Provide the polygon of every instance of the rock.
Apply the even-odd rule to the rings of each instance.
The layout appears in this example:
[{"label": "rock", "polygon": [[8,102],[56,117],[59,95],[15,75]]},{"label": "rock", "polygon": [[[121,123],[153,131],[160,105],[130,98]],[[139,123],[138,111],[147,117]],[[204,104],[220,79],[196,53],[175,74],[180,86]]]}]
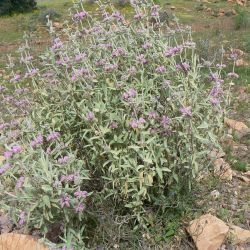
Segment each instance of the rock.
[{"label": "rock", "polygon": [[246,176],[243,175],[239,175],[241,176],[238,176],[238,178],[247,184],[250,185],[250,178]]},{"label": "rock", "polygon": [[233,172],[229,165],[224,159],[220,158],[218,159],[217,159],[213,162],[214,166],[214,174],[218,176],[222,180],[231,181],[233,176]]},{"label": "rock", "polygon": [[222,244],[224,241],[229,230],[229,227],[221,220],[214,216],[210,214],[206,214],[197,219],[191,221],[190,225],[187,229],[188,233],[191,235],[198,250],[214,250],[219,249]]},{"label": "rock", "polygon": [[10,233],[6,233],[8,234],[4,234],[0,235],[0,249],[17,250],[17,249],[24,250],[48,250],[49,248],[44,245],[39,243],[38,240],[34,239],[33,237],[29,235],[18,234]]},{"label": "rock", "polygon": [[243,174],[250,178],[250,171],[248,171]]},{"label": "rock", "polygon": [[212,199],[217,199],[220,195],[219,191],[218,190],[214,190],[209,194],[214,198]]},{"label": "rock", "polygon": [[170,8],[171,10],[175,10],[177,8],[175,6],[171,6]]},{"label": "rock", "polygon": [[236,0],[237,4],[243,6],[245,6],[247,1],[248,0]]},{"label": "rock", "polygon": [[241,138],[242,137],[250,133],[250,129],[247,126],[247,125],[242,122],[237,121],[232,119],[226,118],[224,120],[225,124],[229,126],[232,129],[238,132],[237,137]]},{"label": "rock", "polygon": [[63,24],[62,24],[58,22],[54,22],[53,25],[56,29],[62,29],[63,28]]},{"label": "rock", "polygon": [[243,51],[239,49],[233,49],[232,52],[237,54],[239,58],[240,57],[244,55],[244,51]]},{"label": "rock", "polygon": [[237,67],[244,66],[248,66],[248,63],[246,62],[242,59],[237,59],[239,60],[236,60],[235,64]]},{"label": "rock", "polygon": [[237,226],[233,225],[231,226],[230,227],[230,232],[229,232],[231,237],[229,237],[233,239],[232,240],[233,245],[243,244],[250,243],[250,232],[249,230],[245,230]]}]

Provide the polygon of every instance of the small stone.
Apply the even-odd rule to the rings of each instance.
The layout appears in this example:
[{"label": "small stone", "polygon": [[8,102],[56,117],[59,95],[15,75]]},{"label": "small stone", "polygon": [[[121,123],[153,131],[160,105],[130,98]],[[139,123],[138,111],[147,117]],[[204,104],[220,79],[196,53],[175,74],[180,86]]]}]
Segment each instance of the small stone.
[{"label": "small stone", "polygon": [[241,131],[245,129],[248,129],[247,125],[242,122],[237,121],[232,119],[226,118],[224,120],[225,124],[229,126],[231,128],[238,131]]},{"label": "small stone", "polygon": [[214,198],[212,199],[217,199],[220,195],[219,191],[218,190],[214,190],[209,194]]},{"label": "small stone", "polygon": [[237,61],[236,59],[235,65],[238,67],[244,66],[248,66],[248,63],[242,59],[238,59]]},{"label": "small stone", "polygon": [[245,176],[238,176],[238,178],[247,184],[250,185],[250,178],[249,178]]},{"label": "small stone", "polygon": [[63,25],[62,24],[58,22],[54,22],[53,25],[56,29],[62,29],[63,27]]},{"label": "small stone", "polygon": [[214,174],[218,176],[222,180],[231,181],[233,176],[233,172],[229,165],[223,158],[218,158],[220,159],[216,159],[213,163],[214,167]]},{"label": "small stone", "polygon": [[233,243],[234,245],[239,244],[243,244],[250,243],[250,232],[249,230],[245,230],[237,226],[233,225],[231,226],[230,227],[230,234],[232,237]]}]

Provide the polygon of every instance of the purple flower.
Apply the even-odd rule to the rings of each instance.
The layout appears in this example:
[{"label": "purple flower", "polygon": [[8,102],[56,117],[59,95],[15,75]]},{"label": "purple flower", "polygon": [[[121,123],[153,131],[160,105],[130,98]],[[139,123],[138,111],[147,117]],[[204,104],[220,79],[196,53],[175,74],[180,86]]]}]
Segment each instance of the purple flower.
[{"label": "purple flower", "polygon": [[156,73],[163,74],[166,72],[166,68],[163,66],[158,66],[156,69]]},{"label": "purple flower", "polygon": [[9,171],[7,170],[11,168],[11,165],[7,163],[8,164],[3,165],[0,169],[0,174],[3,174],[7,171]]},{"label": "purple flower", "polygon": [[117,69],[118,68],[118,64],[106,64],[104,67],[105,71],[107,72],[111,72]]},{"label": "purple flower", "polygon": [[230,59],[234,60],[235,61],[236,61],[238,56],[237,53],[233,53],[233,51],[230,55]]},{"label": "purple flower", "polygon": [[146,122],[144,118],[139,118],[138,123],[140,125],[142,125]]},{"label": "purple flower", "polygon": [[138,128],[139,124],[137,120],[135,119],[133,119],[130,123],[130,125],[133,129]]},{"label": "purple flower", "polygon": [[21,226],[23,226],[26,222],[27,213],[25,211],[21,211],[19,215],[19,219],[18,224]]},{"label": "purple flower", "polygon": [[137,93],[135,89],[133,88],[132,88],[127,91],[123,93],[122,98],[126,101],[131,101],[131,99],[136,97]]},{"label": "purple flower", "polygon": [[59,157],[58,162],[59,164],[63,164],[67,163],[70,159],[70,157],[69,156],[65,156],[60,158]]},{"label": "purple flower", "polygon": [[70,199],[69,195],[66,194],[64,195],[60,198],[60,204],[62,208],[66,207],[70,207]]},{"label": "purple flower", "polygon": [[160,122],[163,127],[165,127],[169,126],[170,122],[170,118],[164,115],[164,116],[161,117],[161,122]]},{"label": "purple flower", "polygon": [[220,85],[215,85],[217,86],[214,86],[211,90],[209,94],[211,96],[216,97],[222,94],[223,92],[222,87],[221,89]]},{"label": "purple flower", "polygon": [[29,91],[28,88],[18,88],[14,91],[18,94],[20,94],[27,93]]},{"label": "purple flower", "polygon": [[113,51],[112,55],[113,57],[117,57],[122,56],[126,54],[126,52],[124,48],[119,47]]},{"label": "purple flower", "polygon": [[13,156],[13,152],[11,151],[8,151],[4,152],[4,157],[5,159],[9,159]]},{"label": "purple flower", "polygon": [[31,141],[31,146],[34,147],[35,147],[42,144],[43,142],[43,137],[40,133],[35,139]]},{"label": "purple flower", "polygon": [[49,146],[46,150],[46,152],[49,156],[52,152],[52,151],[50,147]]},{"label": "purple flower", "polygon": [[47,140],[48,142],[53,141],[59,138],[60,137],[60,133],[58,132],[54,132],[50,133],[47,137]]},{"label": "purple flower", "polygon": [[211,98],[211,100],[210,101],[213,106],[215,106],[219,105],[220,102],[218,98]]},{"label": "purple flower", "polygon": [[77,214],[78,213],[82,213],[80,212],[84,211],[85,207],[85,204],[79,203],[80,204],[76,204],[74,207],[74,208]]},{"label": "purple flower", "polygon": [[154,17],[158,17],[159,16],[159,12],[160,6],[158,5],[154,5],[153,7],[152,5],[151,12],[151,16]]},{"label": "purple flower", "polygon": [[134,15],[134,19],[137,20],[139,20],[143,18],[144,16],[144,14],[142,13],[136,13],[138,14]]},{"label": "purple flower", "polygon": [[87,57],[86,53],[80,53],[75,56],[75,61],[78,62],[83,60]]},{"label": "purple flower", "polygon": [[75,193],[74,191],[74,196],[78,198],[84,198],[84,199],[88,196],[88,192],[86,191],[81,191],[79,188]]},{"label": "purple flower", "polygon": [[142,47],[144,50],[147,50],[151,48],[152,46],[152,44],[148,42],[147,42],[143,44]]},{"label": "purple flower", "polygon": [[184,107],[180,108],[180,112],[181,112],[183,116],[192,116],[192,109],[189,105],[189,107]]},{"label": "purple flower", "polygon": [[14,76],[10,81],[11,83],[15,83],[19,81],[21,79],[21,75],[19,74],[15,74]]},{"label": "purple flower", "polygon": [[220,70],[224,69],[226,66],[225,64],[216,64],[216,67]]},{"label": "purple flower", "polygon": [[76,177],[76,175],[75,174],[71,174],[69,175],[62,175],[60,179],[60,180],[63,184],[64,181],[66,183],[75,181]]},{"label": "purple flower", "polygon": [[180,63],[176,65],[176,68],[180,70],[182,70],[186,72],[190,70],[190,65],[188,63],[184,62],[182,63]]},{"label": "purple flower", "polygon": [[83,10],[84,11],[79,12],[75,14],[74,14],[73,18],[78,21],[81,20],[82,20],[89,14],[87,12]]},{"label": "purple flower", "polygon": [[3,123],[1,124],[0,125],[0,130],[2,130],[10,126],[9,125],[8,123]]},{"label": "purple flower", "polygon": [[16,188],[18,189],[22,188],[23,184],[24,184],[25,178],[26,177],[22,176],[17,180],[16,184]]},{"label": "purple flower", "polygon": [[218,74],[216,73],[211,73],[209,77],[211,81],[217,82],[219,78]]},{"label": "purple flower", "polygon": [[11,150],[14,154],[19,153],[22,151],[22,147],[18,145],[14,146],[13,146]]},{"label": "purple flower", "polygon": [[153,111],[150,111],[148,114],[148,118],[151,119],[156,119],[158,116],[157,112]]},{"label": "purple flower", "polygon": [[142,118],[137,119],[133,119],[130,123],[130,125],[133,129],[137,128],[141,125],[142,125],[146,122],[144,118],[140,117]]},{"label": "purple flower", "polygon": [[32,77],[33,77],[38,74],[39,70],[40,69],[31,69],[30,71],[29,69],[27,73],[26,71],[25,78]]},{"label": "purple flower", "polygon": [[59,39],[61,38],[56,38],[54,41],[54,43],[52,47],[53,50],[55,50],[59,49],[63,47],[63,42]]},{"label": "purple flower", "polygon": [[119,21],[123,19],[123,18],[120,12],[116,11],[117,12],[112,13],[112,17]]},{"label": "purple flower", "polygon": [[230,78],[238,78],[239,76],[239,75],[233,72],[231,72],[226,75]]},{"label": "purple flower", "polygon": [[104,59],[100,59],[96,61],[95,65],[98,66],[103,66],[108,62]]},{"label": "purple flower", "polygon": [[93,121],[95,117],[94,113],[92,112],[88,112],[86,115],[86,119],[89,121]]},{"label": "purple flower", "polygon": [[182,52],[183,48],[183,46],[179,45],[175,47],[169,47],[165,52],[165,56],[167,57],[171,57],[176,55]]},{"label": "purple flower", "polygon": [[137,62],[143,64],[147,64],[148,62],[148,60],[146,59],[144,54],[140,54],[140,55],[136,57]]},{"label": "purple flower", "polygon": [[128,69],[128,70],[129,75],[133,75],[132,76],[136,75],[137,71],[136,67],[134,66],[132,66],[132,67]]},{"label": "purple flower", "polygon": [[118,123],[116,122],[111,122],[109,126],[111,129],[117,129],[118,127]]}]

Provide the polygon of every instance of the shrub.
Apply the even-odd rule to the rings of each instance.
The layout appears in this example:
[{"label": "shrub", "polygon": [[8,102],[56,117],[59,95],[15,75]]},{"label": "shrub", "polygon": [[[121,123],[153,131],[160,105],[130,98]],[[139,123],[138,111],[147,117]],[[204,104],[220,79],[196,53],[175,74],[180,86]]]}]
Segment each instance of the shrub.
[{"label": "shrub", "polygon": [[34,0],[2,0],[0,4],[0,15],[7,15],[16,12],[20,13],[27,12],[34,10],[36,7],[36,1]]},{"label": "shrub", "polygon": [[[58,234],[67,242],[67,247],[74,246],[78,249],[84,249],[84,244],[91,235],[88,231],[98,218],[97,204],[114,204],[119,217],[126,215],[137,228],[148,227],[150,219],[148,211],[163,210],[167,207],[178,207],[181,194],[189,191],[198,173],[209,165],[207,155],[212,148],[219,147],[216,136],[220,135],[227,97],[222,78],[224,65],[220,63],[216,65],[200,62],[196,52],[190,29],[179,25],[177,30],[164,30],[165,26],[159,21],[159,6],[150,2],[134,4],[134,19],[129,22],[111,5],[103,5],[99,2],[101,17],[95,18],[81,8],[81,0],[74,6],[73,25],[68,25],[61,36],[50,29],[53,40],[51,47],[36,60],[29,54],[28,42],[21,49],[21,60],[27,67],[26,73],[18,74],[12,68],[13,76],[10,82],[18,88],[13,96],[9,90],[2,86],[3,103],[9,106],[12,114],[17,111],[20,125],[14,122],[3,122],[0,127],[6,131],[11,127],[20,126],[22,130],[15,140],[12,136],[5,138],[5,153],[6,161],[1,170],[2,189],[5,195],[1,197],[5,204],[4,208],[10,212],[15,222],[30,228],[37,228],[46,236],[55,224],[64,227]],[[21,80],[32,83],[32,94],[27,97],[22,96],[25,92],[20,86]],[[238,76],[233,72],[228,75],[225,81]],[[155,23],[148,22],[152,17],[156,19]]]},{"label": "shrub", "polygon": [[59,14],[58,11],[52,8],[44,8],[46,9],[42,10],[38,17],[38,19],[41,23],[45,25],[46,23],[47,25],[48,18],[53,21],[57,20],[61,15],[60,16],[60,12]]},{"label": "shrub", "polygon": [[242,28],[246,28],[249,22],[248,17],[249,19],[248,14],[246,10],[242,10],[238,8],[237,11],[238,14],[236,15],[234,19],[235,25],[235,29],[237,30]]},{"label": "shrub", "polygon": [[3,15],[7,15],[11,13],[12,5],[11,0],[3,0],[5,1],[1,1],[0,4],[0,16]]}]

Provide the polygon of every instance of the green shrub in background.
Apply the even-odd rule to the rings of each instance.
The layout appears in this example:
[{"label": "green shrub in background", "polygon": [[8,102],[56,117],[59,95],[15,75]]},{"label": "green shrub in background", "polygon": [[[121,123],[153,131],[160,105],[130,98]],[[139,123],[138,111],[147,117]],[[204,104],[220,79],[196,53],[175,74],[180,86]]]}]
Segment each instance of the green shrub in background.
[{"label": "green shrub in background", "polygon": [[3,15],[7,15],[11,14],[15,12],[19,13],[28,12],[34,10],[36,7],[36,0],[1,0],[0,5],[0,16]]},{"label": "green shrub in background", "polygon": [[238,8],[237,10],[237,14],[234,19],[235,25],[235,29],[237,30],[242,28],[246,28],[248,26],[249,22],[249,16],[247,11],[243,9]]},{"label": "green shrub in background", "polygon": [[59,12],[55,9],[51,8],[46,8],[42,10],[38,17],[38,20],[43,24],[47,24],[47,22],[48,18],[53,21],[55,21],[61,16]]},{"label": "green shrub in background", "polygon": [[[3,102],[13,115],[17,110],[19,119],[1,123],[1,129],[5,130],[7,137],[3,137],[6,161],[1,169],[1,189],[3,194],[4,209],[10,213],[17,225],[39,230],[41,234],[49,239],[48,234],[55,225],[60,225],[58,236],[59,246],[65,241],[68,248],[85,249],[93,233],[93,224],[98,224],[98,207],[102,206],[107,207],[112,203],[117,212],[116,217],[126,216],[128,224],[136,229],[147,228],[150,224],[150,213],[172,207],[178,207],[180,198],[191,190],[192,184],[199,172],[209,166],[208,153],[215,147],[219,147],[218,137],[221,133],[223,118],[227,102],[230,79],[238,76],[233,71],[223,80],[222,75],[225,65],[221,63],[201,62],[196,52],[196,45],[192,38],[190,28],[177,25],[176,29],[165,29],[165,24],[160,21],[160,6],[154,5],[153,1],[131,2],[135,14],[132,20],[127,20],[111,5],[104,5],[98,1],[100,17],[96,17],[82,9],[82,1],[78,0],[72,10],[72,25],[67,22],[62,34],[55,33],[50,20],[48,23],[53,40],[50,48],[36,59],[30,55],[28,42],[20,49],[22,62],[27,68],[27,72],[16,73],[11,63],[13,77],[10,82],[17,87],[14,94],[4,86],[1,87]],[[32,81],[32,90],[28,97],[24,94],[29,91],[19,87],[22,81]],[[6,132],[19,126],[20,130],[16,137]]]}]

